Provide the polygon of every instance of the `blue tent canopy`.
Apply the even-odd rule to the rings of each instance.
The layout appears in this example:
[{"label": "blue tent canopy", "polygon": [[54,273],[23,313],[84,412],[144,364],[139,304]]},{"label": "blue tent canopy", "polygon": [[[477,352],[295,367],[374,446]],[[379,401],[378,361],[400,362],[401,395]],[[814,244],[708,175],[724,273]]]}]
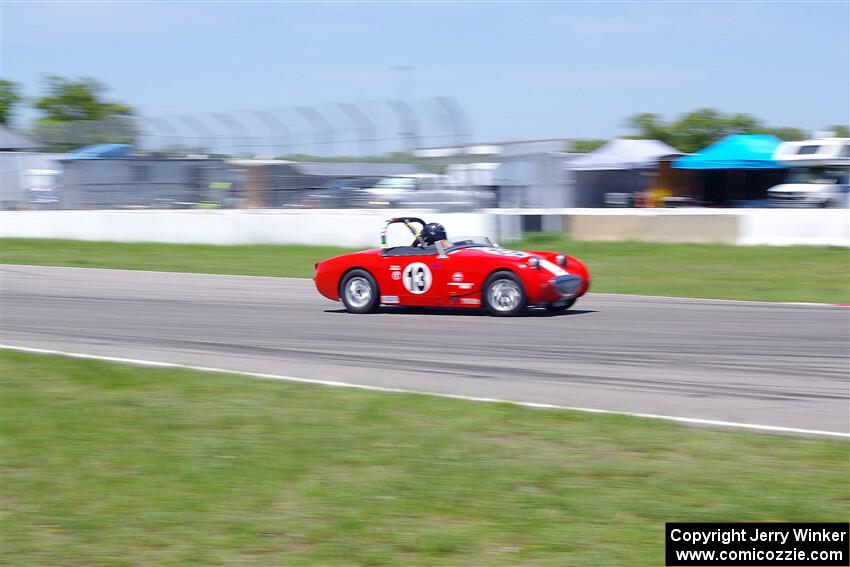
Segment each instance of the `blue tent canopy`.
[{"label": "blue tent canopy", "polygon": [[132,146],[125,144],[100,144],[77,149],[69,154],[69,159],[86,159],[109,158],[126,158],[131,157]]},{"label": "blue tent canopy", "polygon": [[781,142],[776,136],[761,134],[745,134],[728,136],[696,153],[676,159],[672,163],[672,167],[683,169],[778,169],[788,167],[773,160],[774,151]]}]

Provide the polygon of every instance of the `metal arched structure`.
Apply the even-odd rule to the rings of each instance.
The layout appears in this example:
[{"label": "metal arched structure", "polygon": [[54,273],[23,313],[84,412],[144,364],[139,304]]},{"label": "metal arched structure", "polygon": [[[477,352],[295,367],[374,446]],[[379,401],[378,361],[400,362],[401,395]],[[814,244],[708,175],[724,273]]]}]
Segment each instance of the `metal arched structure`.
[{"label": "metal arched structure", "polygon": [[254,149],[250,135],[244,125],[238,121],[231,115],[223,113],[211,113],[210,115],[220,124],[230,131],[231,141],[233,146],[234,154],[238,154],[241,147],[239,143],[240,138],[246,141],[247,147]]},{"label": "metal arched structure", "polygon": [[315,144],[317,153],[321,153],[321,146],[326,146],[328,155],[333,155],[333,146],[334,142],[333,135],[333,130],[330,124],[315,108],[307,107],[297,107],[296,109],[301,116],[309,123],[313,131]]},{"label": "metal arched structure", "polygon": [[360,152],[363,156],[374,155],[376,152],[375,146],[376,136],[376,130],[374,122],[355,104],[345,103],[339,103],[338,106],[343,113],[351,120],[354,125],[360,148]]},{"label": "metal arched structure", "polygon": [[292,138],[290,130],[271,111],[259,110],[255,110],[250,112],[266,127],[270,134],[269,142],[273,153],[276,146],[275,141],[277,140],[282,150],[281,155],[292,154]]},{"label": "metal arched structure", "polygon": [[387,103],[399,119],[400,128],[398,134],[405,142],[405,150],[410,151],[416,148],[419,143],[419,123],[416,115],[408,104],[402,100],[394,99],[389,99]]}]

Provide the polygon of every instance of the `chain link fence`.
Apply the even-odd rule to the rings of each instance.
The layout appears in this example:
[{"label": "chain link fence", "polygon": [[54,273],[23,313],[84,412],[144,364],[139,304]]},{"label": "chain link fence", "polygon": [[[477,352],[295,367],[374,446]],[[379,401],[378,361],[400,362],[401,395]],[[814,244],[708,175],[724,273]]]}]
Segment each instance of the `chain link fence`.
[{"label": "chain link fence", "polygon": [[[483,160],[460,151],[426,158],[428,148],[459,148],[471,142],[472,130],[466,110],[452,97],[442,96],[412,103],[396,99],[370,102],[325,104],[320,106],[214,112],[197,112],[164,116],[122,116],[96,122],[40,123],[30,132],[51,155],[42,154],[37,168],[25,160],[6,160],[0,206],[7,209],[180,208],[256,207],[347,206],[352,200],[338,197],[341,190],[332,185],[343,180],[377,181],[387,177],[417,174],[430,175],[450,171],[453,165]],[[434,178],[416,182],[431,188],[443,185],[443,190],[429,190],[435,203],[468,203],[467,207],[490,206],[496,201],[489,186],[482,189],[489,194],[457,193],[469,182]],[[98,145],[109,146],[102,154],[92,150],[85,156],[75,150]],[[302,194],[330,184],[329,194]],[[381,203],[381,199],[366,199],[365,203]]]},{"label": "chain link fence", "polygon": [[[453,97],[436,97],[414,104],[399,100],[328,104],[311,107],[245,110],[226,112],[198,112],[160,116],[134,116],[132,127],[125,129],[92,128],[92,139],[104,139],[102,130],[108,130],[112,143],[126,143],[127,133],[132,134],[135,147],[144,151],[169,154],[198,153],[244,157],[310,157],[328,159],[344,157],[373,159],[400,154],[408,154],[416,148],[468,143],[472,136],[469,118],[462,106]],[[64,141],[68,134],[57,132],[44,132],[44,142]]]}]

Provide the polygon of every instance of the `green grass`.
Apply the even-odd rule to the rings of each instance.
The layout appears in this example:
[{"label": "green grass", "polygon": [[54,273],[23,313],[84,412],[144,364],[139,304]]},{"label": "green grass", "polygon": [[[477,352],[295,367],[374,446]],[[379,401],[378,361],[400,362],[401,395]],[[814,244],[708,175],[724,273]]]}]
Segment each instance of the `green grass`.
[{"label": "green grass", "polygon": [[[557,235],[540,234],[509,246],[520,248],[560,250],[578,257],[587,263],[593,276],[592,290],[603,292],[751,300],[850,303],[850,255],[846,249],[818,247],[741,247],[717,245],[676,245],[569,241]],[[329,247],[257,245],[245,246],[229,246],[94,242],[22,239],[2,239],[0,243],[0,259],[2,263],[93,267],[274,276],[311,277],[315,261],[351,250]]]},{"label": "green grass", "polygon": [[603,292],[745,300],[850,303],[850,251],[839,248],[795,246],[789,247],[707,245],[697,244],[657,244],[630,242],[622,243],[569,241],[559,235],[539,234],[521,242],[527,249],[562,250],[588,262],[593,279],[592,290]]},{"label": "green grass", "polygon": [[1,351],[2,517],[0,524],[0,560],[7,565],[167,566],[206,565],[662,565],[664,521],[847,521],[850,504],[849,443],[689,428],[657,421],[434,398],[326,388],[180,370],[144,368],[73,359]]},{"label": "green grass", "polygon": [[16,264],[64,266],[227,274],[287,277],[312,277],[315,262],[321,259],[351,251],[343,248],[312,246],[245,245],[235,246],[99,242],[39,239],[0,239],[0,263]]}]

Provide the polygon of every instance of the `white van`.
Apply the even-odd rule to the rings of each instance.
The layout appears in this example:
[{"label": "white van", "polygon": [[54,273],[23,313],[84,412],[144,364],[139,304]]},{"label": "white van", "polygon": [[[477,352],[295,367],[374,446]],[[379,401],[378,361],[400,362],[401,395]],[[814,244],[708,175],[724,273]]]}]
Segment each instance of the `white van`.
[{"label": "white van", "polygon": [[781,207],[850,207],[850,181],[848,177],[850,170],[850,138],[827,137],[803,141],[787,142],[780,144],[773,156],[774,160],[792,167],[785,182],[768,190],[768,197],[772,206]]}]

